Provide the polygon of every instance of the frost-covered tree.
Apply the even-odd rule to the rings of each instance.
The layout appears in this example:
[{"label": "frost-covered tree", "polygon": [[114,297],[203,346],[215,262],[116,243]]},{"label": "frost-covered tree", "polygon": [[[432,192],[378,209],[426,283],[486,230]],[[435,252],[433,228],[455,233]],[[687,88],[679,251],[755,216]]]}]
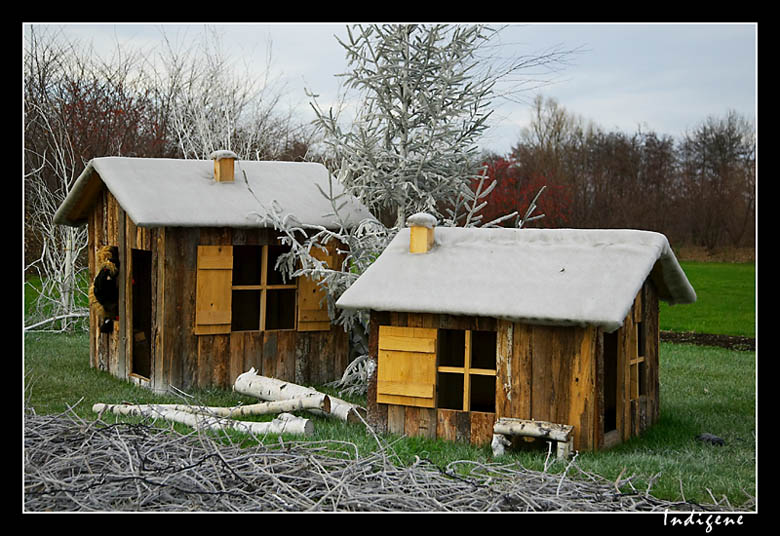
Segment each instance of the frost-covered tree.
[{"label": "frost-covered tree", "polygon": [[[486,26],[440,25],[358,25],[347,28],[347,38],[338,42],[345,48],[349,69],[343,76],[345,90],[357,91],[359,105],[349,128],[342,127],[339,113],[321,108],[314,99],[315,123],[320,127],[333,173],[350,194],[361,200],[376,217],[350,229],[343,227],[337,231],[304,226],[289,217],[275,219],[292,251],[279,259],[280,267],[292,276],[306,275],[321,280],[325,286],[332,318],[352,332],[357,355],[365,344],[367,319],[364,315],[334,310],[333,303],[376,258],[411,214],[424,210],[436,216],[441,225],[485,225],[479,214],[492,187],[484,172],[478,143],[488,124],[498,83],[530,67],[551,64],[566,55],[555,50],[533,58],[519,57],[503,63],[494,61],[492,42],[498,31]],[[347,254],[344,266],[327,268],[310,254],[313,249],[336,239]],[[341,200],[331,198],[337,216]],[[365,370],[358,369],[358,376],[365,377]]]},{"label": "frost-covered tree", "polygon": [[489,97],[495,81],[488,76],[479,76],[476,50],[488,40],[487,29],[479,26],[372,25],[348,28],[348,39],[340,42],[346,51],[350,71],[343,75],[345,87],[360,91],[361,105],[350,131],[343,132],[334,117],[317,109],[317,120],[335,157],[346,169],[346,186],[386,223],[402,228],[406,216],[424,210],[438,214],[443,205],[451,206],[478,175],[480,167],[477,143],[491,113]]}]

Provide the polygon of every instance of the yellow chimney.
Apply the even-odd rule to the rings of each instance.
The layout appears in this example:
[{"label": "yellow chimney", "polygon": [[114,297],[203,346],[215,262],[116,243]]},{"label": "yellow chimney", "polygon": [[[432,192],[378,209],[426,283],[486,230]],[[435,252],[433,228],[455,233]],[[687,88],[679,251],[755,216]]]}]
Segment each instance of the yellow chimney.
[{"label": "yellow chimney", "polygon": [[227,150],[221,150],[219,151],[214,151],[209,157],[214,160],[214,177],[217,182],[234,182],[234,161],[239,158],[234,152]]},{"label": "yellow chimney", "polygon": [[411,216],[406,220],[406,224],[410,227],[410,234],[409,253],[425,253],[429,251],[433,245],[434,241],[434,228],[437,222],[434,216],[421,212]]}]

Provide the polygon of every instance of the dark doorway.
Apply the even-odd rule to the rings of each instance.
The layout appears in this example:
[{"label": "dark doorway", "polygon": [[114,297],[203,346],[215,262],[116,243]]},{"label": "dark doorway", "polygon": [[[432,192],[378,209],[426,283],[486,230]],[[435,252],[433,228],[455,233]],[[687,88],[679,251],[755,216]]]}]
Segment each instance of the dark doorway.
[{"label": "dark doorway", "polygon": [[610,333],[604,333],[603,339],[604,363],[604,432],[608,433],[617,429],[617,390],[618,372],[617,368],[618,360],[618,350],[617,331]]},{"label": "dark doorway", "polygon": [[151,306],[152,302],[151,259],[151,251],[131,249],[132,287],[132,314],[133,336],[132,364],[131,373],[147,378],[151,378]]}]

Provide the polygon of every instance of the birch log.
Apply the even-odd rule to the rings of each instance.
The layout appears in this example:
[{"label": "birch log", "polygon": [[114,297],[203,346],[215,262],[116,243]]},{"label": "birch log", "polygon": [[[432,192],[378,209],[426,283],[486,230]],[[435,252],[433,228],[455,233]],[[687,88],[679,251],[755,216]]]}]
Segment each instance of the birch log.
[{"label": "birch log", "polygon": [[288,413],[281,413],[271,422],[255,422],[239,421],[188,411],[174,409],[160,405],[137,405],[121,404],[113,405],[97,403],[92,408],[94,412],[101,413],[108,411],[117,415],[129,415],[163,419],[200,429],[223,430],[230,429],[255,435],[286,433],[300,435],[310,435],[313,431],[313,424],[310,420],[298,417]]},{"label": "birch log", "polygon": [[500,418],[495,423],[493,428],[494,434],[525,436],[552,440],[564,442],[569,440],[569,437],[573,429],[573,425],[564,425],[542,421],[508,418]]},{"label": "birch log", "polygon": [[[321,395],[317,390],[311,388],[256,374],[255,369],[251,368],[248,372],[239,375],[234,382],[234,391],[246,395],[252,396],[269,401],[284,400],[292,398],[303,398]],[[309,409],[312,413],[329,416],[347,422],[360,422],[365,412],[361,407],[334,397],[330,397],[330,412],[326,413],[318,409]]]},{"label": "birch log", "polygon": [[[302,410],[316,409],[326,413],[330,413],[330,398],[324,394],[319,395],[230,407],[220,407],[177,404],[141,404],[132,406],[144,411],[161,409],[182,411],[230,418],[253,415],[261,415],[286,413]],[[114,406],[121,407],[129,404],[110,405],[106,404],[95,404],[92,409],[97,412],[113,411]]]}]

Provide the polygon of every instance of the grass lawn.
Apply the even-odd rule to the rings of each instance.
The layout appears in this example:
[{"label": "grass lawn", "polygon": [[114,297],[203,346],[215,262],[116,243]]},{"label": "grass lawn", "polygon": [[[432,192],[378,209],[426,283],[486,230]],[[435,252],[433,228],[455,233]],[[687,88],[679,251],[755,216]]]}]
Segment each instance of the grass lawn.
[{"label": "grass lawn", "polygon": [[[623,478],[635,474],[633,485],[643,491],[651,478],[660,473],[652,487],[653,495],[661,499],[677,501],[683,499],[706,503],[714,502],[709,493],[719,499],[726,495],[733,507],[739,507],[755,494],[755,354],[708,347],[661,343],[661,420],[643,436],[604,452],[578,454],[577,463],[582,469],[613,481],[623,472]],[[95,419],[90,407],[96,402],[117,403],[125,401],[136,403],[183,402],[172,395],[160,396],[89,367],[87,334],[38,333],[25,335],[25,397],[38,414],[58,413],[75,404],[75,412],[86,419]],[[425,457],[442,467],[454,460],[492,461],[491,448],[417,438],[393,438],[399,440],[392,446],[402,462],[411,464],[416,456]],[[311,416],[315,423],[314,440],[326,439],[352,442],[365,454],[376,448],[375,440],[359,426]],[[215,389],[190,393],[199,404],[224,406],[257,401],[229,391]],[[531,470],[543,470],[546,456],[544,452],[511,452],[501,463],[516,461]],[[726,446],[714,446],[697,441],[694,437],[703,432],[710,432],[725,439]],[[550,471],[561,472],[567,467],[563,461],[556,461]],[[103,418],[133,422],[134,418],[107,416]],[[255,417],[256,420],[267,420],[271,417]],[[365,400],[355,399],[357,403],[365,404]]]},{"label": "grass lawn", "polygon": [[[640,437],[603,452],[578,454],[577,463],[582,469],[615,481],[622,472],[624,477],[634,475],[633,486],[643,491],[653,479],[652,494],[659,498],[673,501],[686,500],[709,504],[726,496],[733,507],[739,508],[756,495],[756,353],[680,344],[660,343],[661,421]],[[25,399],[38,414],[59,413],[74,405],[76,413],[87,419],[95,418],[90,408],[97,402],[167,403],[183,401],[172,395],[160,396],[89,367],[89,345],[87,334],[30,333],[24,336]],[[755,265],[683,262],[682,266],[699,296],[696,304],[670,307],[662,303],[660,325],[663,330],[754,336],[756,322]],[[403,463],[412,463],[416,456],[428,458],[441,467],[454,460],[493,461],[490,448],[433,440],[392,437],[394,449]],[[365,454],[376,448],[375,440],[360,427],[311,416],[315,423],[314,440],[326,439],[352,442]],[[225,406],[257,401],[229,391],[214,389],[189,393],[199,405]],[[511,452],[501,463],[516,461],[531,470],[543,470],[545,463],[545,452]],[[725,446],[714,446],[695,440],[704,431],[725,439]],[[556,461],[549,470],[561,472],[566,468],[566,462]],[[115,417],[124,421],[133,421],[130,417]],[[365,400],[355,399],[356,403],[365,404]],[[267,421],[271,417],[255,417]]]},{"label": "grass lawn", "polygon": [[661,330],[680,331],[691,331],[701,333],[744,336],[755,337],[756,323],[756,306],[755,263],[740,263],[680,262],[697,295],[697,302],[693,304],[672,306],[661,301],[660,326]]}]

